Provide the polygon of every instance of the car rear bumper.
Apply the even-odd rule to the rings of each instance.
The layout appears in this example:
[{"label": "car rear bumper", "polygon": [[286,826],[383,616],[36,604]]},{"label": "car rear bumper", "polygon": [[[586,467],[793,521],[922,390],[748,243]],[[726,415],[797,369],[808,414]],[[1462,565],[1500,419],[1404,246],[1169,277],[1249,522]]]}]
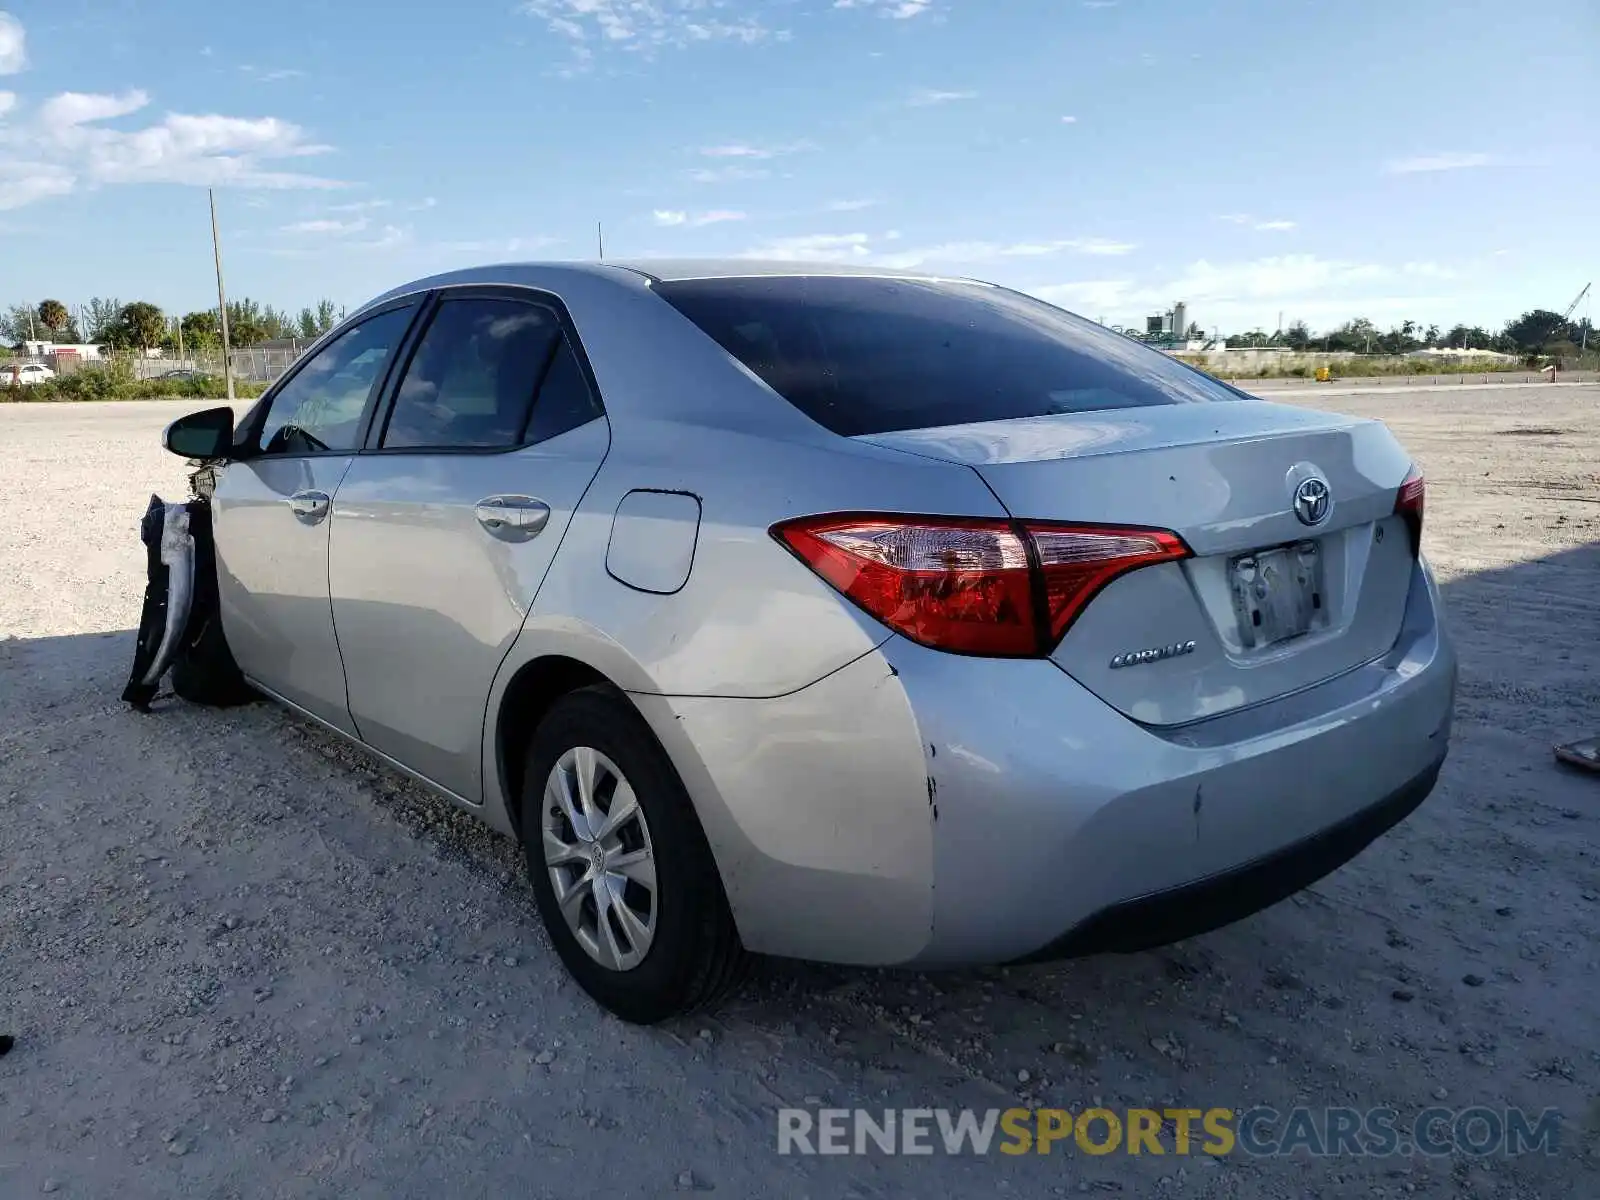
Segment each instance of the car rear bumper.
[{"label": "car rear bumper", "polygon": [[1142,951],[1212,931],[1256,913],[1313,884],[1347,862],[1414,811],[1434,789],[1443,758],[1377,804],[1303,840],[1248,863],[1187,884],[1117,903],[1093,914],[1044,947],[1018,961],[1034,962],[1107,953],[1126,953]]},{"label": "car rear bumper", "polygon": [[1048,661],[968,658],[933,651],[896,638],[809,688],[772,700],[640,697],[641,706],[673,756],[699,808],[745,943],[754,951],[839,962],[938,966],[1010,961],[1156,944],[1242,917],[1309,883],[1350,858],[1428,794],[1447,749],[1455,687],[1456,662],[1438,621],[1437,591],[1425,569],[1418,570],[1400,639],[1384,658],[1301,693],[1182,728],[1148,729],[1116,712]]}]

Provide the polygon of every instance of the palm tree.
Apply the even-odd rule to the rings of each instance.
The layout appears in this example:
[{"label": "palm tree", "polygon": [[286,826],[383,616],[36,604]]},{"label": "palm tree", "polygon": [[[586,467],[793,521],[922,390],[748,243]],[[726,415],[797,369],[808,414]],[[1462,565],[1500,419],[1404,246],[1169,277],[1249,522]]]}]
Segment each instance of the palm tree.
[{"label": "palm tree", "polygon": [[58,300],[46,299],[39,304],[36,313],[39,324],[48,332],[58,336],[66,330],[70,322],[70,313],[64,304]]}]

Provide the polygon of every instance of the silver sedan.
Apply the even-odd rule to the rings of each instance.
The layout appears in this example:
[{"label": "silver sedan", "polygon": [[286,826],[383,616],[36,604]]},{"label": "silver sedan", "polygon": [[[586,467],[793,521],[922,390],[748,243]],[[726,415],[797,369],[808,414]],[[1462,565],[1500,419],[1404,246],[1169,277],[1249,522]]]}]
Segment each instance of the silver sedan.
[{"label": "silver sedan", "polygon": [[1420,547],[1425,485],[1408,456],[1380,423],[1264,403],[1101,326],[1011,290],[975,281],[787,264],[679,262],[492,266],[412,282],[371,302],[312,348],[239,422],[221,408],[177,420],[166,446],[207,466],[193,501],[153,507],[145,525],[153,579],[129,699],[145,703],[166,669],[189,699],[228,704],[261,693],[365,747],[522,842],[539,912],[561,959],[597,1002],[630,1021],[653,1022],[713,1001],[737,981],[751,952],[854,964],[948,966],[1135,950],[1204,932],[1272,904],[1344,863],[1428,796],[1447,750],[1457,669]]}]

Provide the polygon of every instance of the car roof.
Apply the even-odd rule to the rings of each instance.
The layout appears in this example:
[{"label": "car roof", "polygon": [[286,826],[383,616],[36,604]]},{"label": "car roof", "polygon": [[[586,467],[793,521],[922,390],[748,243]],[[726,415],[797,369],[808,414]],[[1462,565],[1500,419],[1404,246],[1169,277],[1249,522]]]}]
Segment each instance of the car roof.
[{"label": "car roof", "polygon": [[529,261],[489,264],[457,270],[418,279],[391,289],[361,307],[361,311],[402,296],[449,286],[504,285],[543,288],[561,295],[566,287],[609,283],[645,286],[653,282],[761,277],[889,277],[907,279],[952,278],[861,264],[730,258],[716,259],[663,259]]},{"label": "car roof", "polygon": [[615,265],[637,272],[657,281],[672,282],[695,279],[804,276],[853,277],[935,278],[927,274],[898,270],[859,263],[831,263],[751,258],[747,259],[641,259],[619,260]]}]

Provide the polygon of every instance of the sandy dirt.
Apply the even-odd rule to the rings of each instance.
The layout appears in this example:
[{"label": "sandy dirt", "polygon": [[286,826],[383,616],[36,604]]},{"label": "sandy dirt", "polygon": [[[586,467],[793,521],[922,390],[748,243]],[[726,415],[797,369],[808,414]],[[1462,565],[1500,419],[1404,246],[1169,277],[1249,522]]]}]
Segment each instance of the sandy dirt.
[{"label": "sandy dirt", "polygon": [[[182,497],[183,467],[157,446],[171,404],[0,406],[0,861],[0,1031],[18,1039],[0,1065],[0,1197],[650,1197],[704,1190],[735,1197],[1173,1196],[1498,1196],[1543,1200],[1596,1195],[1600,1057],[1600,779],[1555,767],[1551,742],[1600,730],[1600,388],[1479,389],[1323,398],[1323,405],[1387,419],[1429,474],[1426,547],[1439,572],[1464,664],[1456,739],[1438,792],[1416,815],[1330,879],[1248,922],[1160,952],[1020,969],[923,976],[767,963],[747,990],[713,1016],[645,1031],[602,1016],[568,980],[542,937],[515,847],[352,748],[264,704],[224,714],[169,701],[143,717],[120,704],[144,580],[136,524],[151,491]],[[1529,1157],[1132,1157],[804,1158],[776,1154],[776,1109],[825,1103],[836,1107],[1330,1105],[1561,1108],[1562,1151]]]}]

